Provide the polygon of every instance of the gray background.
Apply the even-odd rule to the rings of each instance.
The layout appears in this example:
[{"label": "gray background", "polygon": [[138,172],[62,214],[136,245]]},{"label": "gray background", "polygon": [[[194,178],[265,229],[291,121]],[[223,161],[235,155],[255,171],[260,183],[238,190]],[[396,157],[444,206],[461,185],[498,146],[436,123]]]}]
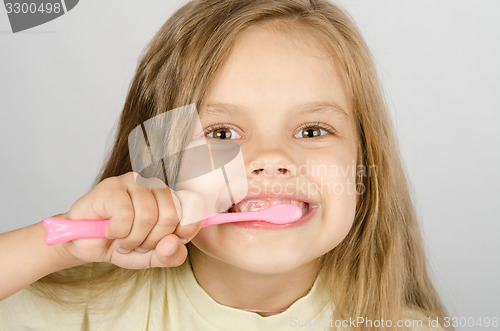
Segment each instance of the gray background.
[{"label": "gray background", "polygon": [[[374,54],[399,140],[404,162],[411,180],[424,236],[432,276],[452,317],[500,317],[500,273],[499,252],[500,220],[498,188],[500,184],[499,130],[500,28],[500,1],[460,1],[340,0],[357,22]],[[138,60],[144,47],[164,21],[183,1],[92,1],[86,0],[62,17],[24,32],[12,34],[5,9],[0,6],[0,233],[38,222],[47,216],[66,211],[76,199],[88,191],[111,145],[117,120]]]}]

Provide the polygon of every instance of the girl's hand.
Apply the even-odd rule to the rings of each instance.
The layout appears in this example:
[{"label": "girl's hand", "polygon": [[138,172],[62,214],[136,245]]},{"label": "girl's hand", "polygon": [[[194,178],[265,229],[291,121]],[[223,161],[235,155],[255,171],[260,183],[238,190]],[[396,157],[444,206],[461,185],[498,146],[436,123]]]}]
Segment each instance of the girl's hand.
[{"label": "girl's hand", "polygon": [[[187,251],[185,244],[195,236],[201,228],[205,214],[205,203],[202,196],[194,192],[183,191],[175,193],[158,179],[145,179],[134,173],[129,173],[116,177],[111,177],[104,180],[93,189],[75,202],[68,213],[57,217],[76,220],[81,219],[111,219],[106,232],[107,239],[102,238],[94,239],[79,239],[58,245],[61,254],[67,258],[77,260],[81,263],[96,262],[109,262],[121,267],[131,269],[140,269],[152,267],[171,267],[181,265],[187,257]],[[191,223],[181,227],[178,211],[183,224]]]}]

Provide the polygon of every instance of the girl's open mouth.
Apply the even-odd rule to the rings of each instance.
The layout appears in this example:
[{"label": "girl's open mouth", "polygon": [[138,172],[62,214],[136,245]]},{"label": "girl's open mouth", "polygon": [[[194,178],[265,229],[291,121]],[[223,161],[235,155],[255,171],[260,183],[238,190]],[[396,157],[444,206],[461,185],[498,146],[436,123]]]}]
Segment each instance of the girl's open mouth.
[{"label": "girl's open mouth", "polygon": [[278,225],[263,221],[257,220],[241,222],[227,223],[231,225],[248,228],[271,229],[287,228],[300,226],[309,220],[315,213],[315,208],[310,208],[310,204],[304,201],[300,201],[291,199],[275,198],[263,198],[261,199],[252,199],[244,200],[229,208],[227,212],[229,213],[236,212],[248,212],[261,210],[277,204],[288,204],[297,206],[302,209],[302,217],[298,220],[291,223]]},{"label": "girl's open mouth", "polygon": [[240,202],[228,209],[228,212],[243,212],[256,211],[264,209],[269,207],[273,205],[282,204],[286,204],[298,206],[302,209],[302,214],[306,215],[309,209],[309,204],[306,202],[289,199],[273,198],[267,199],[254,199],[244,200]]}]

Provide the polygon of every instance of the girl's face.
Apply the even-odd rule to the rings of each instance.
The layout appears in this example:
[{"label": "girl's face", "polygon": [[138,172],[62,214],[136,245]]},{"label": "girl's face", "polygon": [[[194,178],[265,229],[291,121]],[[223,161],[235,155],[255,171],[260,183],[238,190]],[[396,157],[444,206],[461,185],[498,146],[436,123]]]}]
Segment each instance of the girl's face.
[{"label": "girl's face", "polygon": [[260,25],[246,30],[240,35],[229,58],[217,73],[200,112],[200,119],[208,139],[228,139],[240,145],[246,168],[249,192],[246,198],[234,207],[237,212],[261,209],[278,202],[295,204],[303,208],[304,215],[298,222],[284,226],[276,226],[261,222],[230,223],[203,228],[191,242],[205,257],[225,265],[260,274],[274,274],[287,272],[313,262],[336,246],[345,238],[353,223],[357,198],[355,189],[357,145],[352,112],[346,92],[346,88],[332,57],[305,33],[303,37],[290,37]]}]

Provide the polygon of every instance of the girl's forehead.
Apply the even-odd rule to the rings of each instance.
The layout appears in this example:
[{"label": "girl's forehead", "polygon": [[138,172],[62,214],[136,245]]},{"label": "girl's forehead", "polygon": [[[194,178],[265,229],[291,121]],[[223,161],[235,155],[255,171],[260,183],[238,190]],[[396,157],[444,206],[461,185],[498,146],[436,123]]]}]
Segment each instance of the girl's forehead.
[{"label": "girl's forehead", "polygon": [[245,109],[237,105],[249,106],[249,108],[262,108],[264,100],[268,101],[276,106],[283,106],[288,108],[313,110],[322,109],[330,109],[349,117],[349,102],[347,102],[346,85],[343,78],[333,57],[325,48],[315,41],[307,40],[307,36],[295,33],[291,35],[287,33],[265,26],[257,26],[244,30],[238,37],[233,48],[224,62],[214,75],[201,108],[200,114],[207,112],[231,112],[238,113],[237,109]]},{"label": "girl's forehead", "polygon": [[260,41],[265,40],[269,40],[274,43],[278,43],[283,46],[286,46],[294,50],[303,52],[311,56],[322,57],[327,57],[333,59],[332,52],[335,42],[318,30],[314,28],[305,26],[304,24],[294,24],[290,22],[276,20],[268,22],[259,23],[246,28],[239,33],[234,42],[235,47],[241,47],[242,43],[254,40]]}]

